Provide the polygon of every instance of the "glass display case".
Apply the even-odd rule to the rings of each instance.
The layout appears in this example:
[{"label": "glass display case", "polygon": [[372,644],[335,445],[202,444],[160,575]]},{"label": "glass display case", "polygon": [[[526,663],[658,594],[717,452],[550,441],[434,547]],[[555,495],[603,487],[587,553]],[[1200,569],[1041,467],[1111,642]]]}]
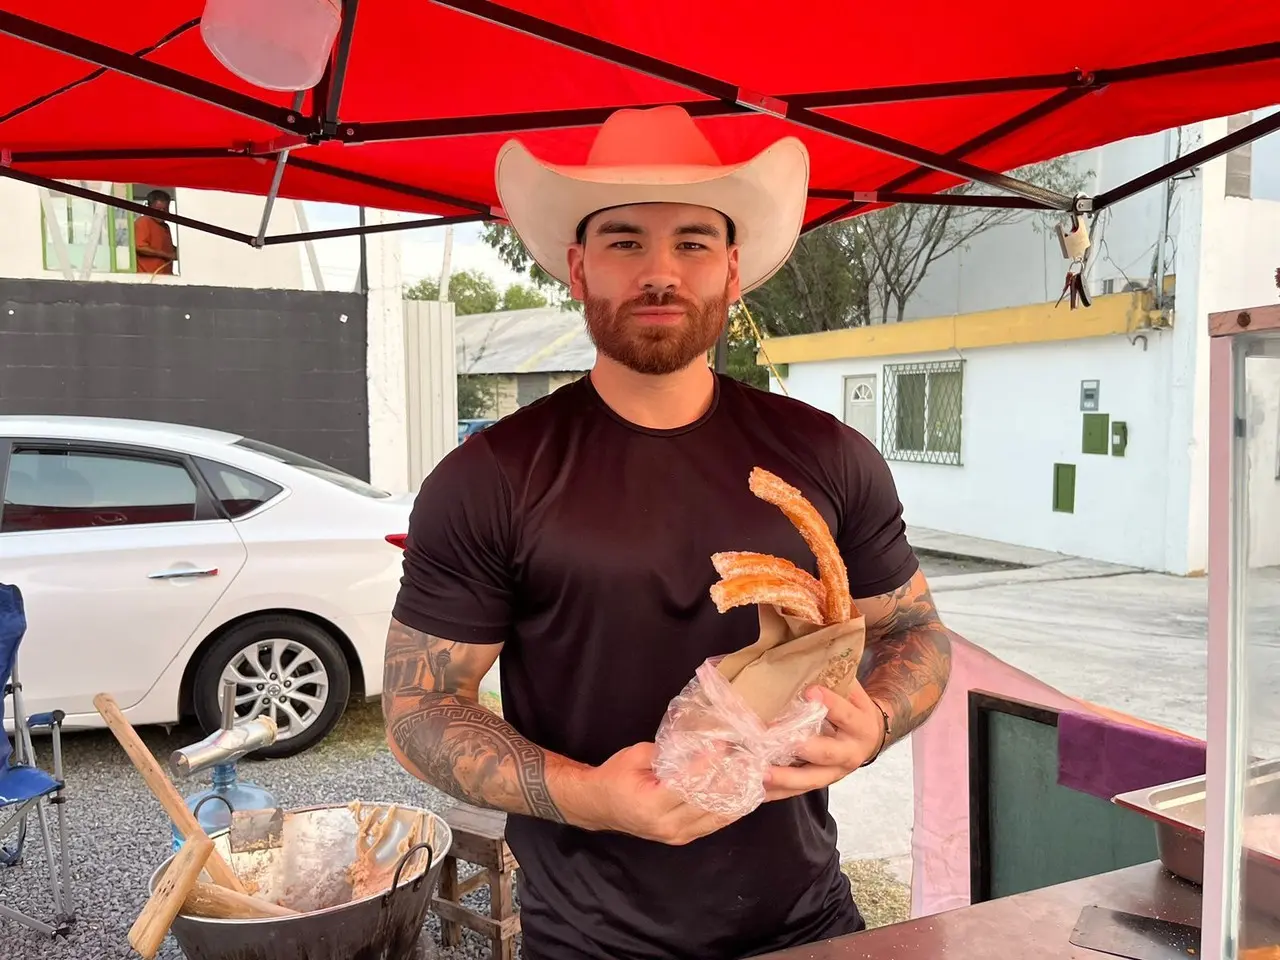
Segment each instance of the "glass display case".
[{"label": "glass display case", "polygon": [[1280,488],[1280,308],[1280,304],[1210,315],[1209,496],[1209,615],[1205,850],[1201,955],[1208,960],[1280,958],[1280,937],[1275,933],[1280,912]]}]

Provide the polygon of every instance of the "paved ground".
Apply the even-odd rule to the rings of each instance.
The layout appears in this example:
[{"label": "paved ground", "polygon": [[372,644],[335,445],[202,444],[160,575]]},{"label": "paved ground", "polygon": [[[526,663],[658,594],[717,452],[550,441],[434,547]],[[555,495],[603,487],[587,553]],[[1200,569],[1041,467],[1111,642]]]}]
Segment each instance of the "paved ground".
[{"label": "paved ground", "polygon": [[[1067,693],[1201,737],[1205,734],[1207,582],[1204,578],[1179,578],[999,545],[994,553],[1006,562],[1026,562],[1022,569],[956,573],[925,560],[937,607],[948,626],[1002,659]],[[840,845],[843,856],[889,858],[903,877],[909,876],[912,786],[910,743],[895,748],[865,772],[855,775],[833,790],[832,808],[840,827]],[[1280,756],[1280,606],[1280,572],[1270,569],[1253,572],[1249,619],[1255,630],[1247,672],[1253,685],[1258,721],[1254,738],[1255,751],[1264,756]],[[913,542],[935,550],[986,550],[986,543],[928,531],[911,533]]]}]

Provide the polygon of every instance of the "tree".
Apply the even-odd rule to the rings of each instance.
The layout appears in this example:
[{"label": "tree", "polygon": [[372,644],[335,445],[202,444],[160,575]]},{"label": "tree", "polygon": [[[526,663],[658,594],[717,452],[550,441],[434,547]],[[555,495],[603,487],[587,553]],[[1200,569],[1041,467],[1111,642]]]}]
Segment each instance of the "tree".
[{"label": "tree", "polygon": [[505,310],[517,310],[547,307],[547,297],[534,288],[520,284],[511,284],[505,291],[502,298],[500,309]]},{"label": "tree", "polygon": [[[499,308],[500,296],[491,278],[477,272],[464,270],[451,275],[449,283],[449,300],[454,303],[456,316],[494,312]],[[439,282],[432,279],[423,279],[406,289],[404,295],[405,299],[428,300],[439,300]]]}]

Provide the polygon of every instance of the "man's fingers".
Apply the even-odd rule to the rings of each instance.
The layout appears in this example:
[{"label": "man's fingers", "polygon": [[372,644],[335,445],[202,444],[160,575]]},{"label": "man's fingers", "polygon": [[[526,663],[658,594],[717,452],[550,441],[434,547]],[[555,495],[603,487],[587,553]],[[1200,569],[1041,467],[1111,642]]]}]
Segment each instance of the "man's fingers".
[{"label": "man's fingers", "polygon": [[826,719],[838,730],[853,732],[857,729],[860,718],[860,711],[850,700],[840,696],[829,689],[821,686],[815,686],[810,692],[810,698],[819,700],[826,706],[827,712]]},{"label": "man's fingers", "polygon": [[846,771],[840,767],[810,764],[800,767],[784,767],[774,766],[769,769],[765,788],[771,790],[789,790],[802,792],[827,786],[844,776]]},{"label": "man's fingers", "polygon": [[853,754],[857,748],[855,742],[846,736],[820,736],[810,738],[799,745],[795,752],[796,757],[808,764],[849,768],[853,761]]}]

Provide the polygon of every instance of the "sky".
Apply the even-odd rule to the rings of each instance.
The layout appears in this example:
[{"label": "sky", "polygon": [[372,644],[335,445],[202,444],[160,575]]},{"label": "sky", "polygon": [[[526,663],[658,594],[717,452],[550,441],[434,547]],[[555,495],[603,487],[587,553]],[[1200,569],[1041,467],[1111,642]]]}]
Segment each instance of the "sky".
[{"label": "sky", "polygon": [[[501,261],[494,250],[482,241],[480,224],[455,225],[451,269],[455,273],[462,270],[475,270],[490,276],[500,292],[513,283],[529,283],[528,278],[517,275]],[[439,279],[442,268],[445,230],[437,227],[403,231],[399,233],[402,246],[402,269],[405,285],[409,286],[424,278]],[[359,239],[354,237],[315,241],[316,255],[328,290],[354,290],[359,264]],[[359,220],[358,208],[336,204],[305,202],[308,230],[315,231],[358,225]],[[420,219],[418,215],[396,214],[401,219]],[[309,266],[303,270],[309,277]]]}]

